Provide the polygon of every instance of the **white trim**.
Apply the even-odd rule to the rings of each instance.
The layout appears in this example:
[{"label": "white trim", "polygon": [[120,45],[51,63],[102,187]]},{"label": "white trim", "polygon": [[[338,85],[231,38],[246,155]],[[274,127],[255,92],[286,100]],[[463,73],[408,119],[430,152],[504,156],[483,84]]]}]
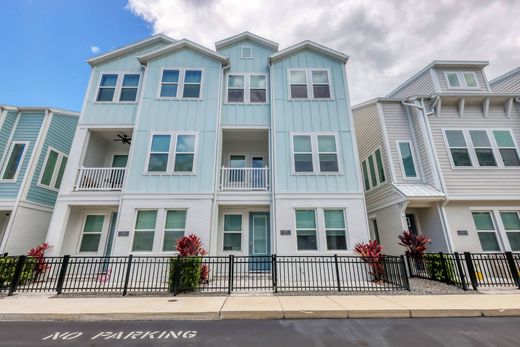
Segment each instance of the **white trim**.
[{"label": "white trim", "polygon": [[[410,180],[414,181],[421,180],[421,176],[416,163],[417,163],[415,152],[415,149],[412,143],[412,141],[408,140],[401,140],[397,139],[396,142],[397,151],[399,156],[399,162],[402,174],[402,179],[405,180]],[[414,168],[416,175],[415,177],[411,177],[407,176],[405,170],[403,162],[403,158],[400,147],[400,143],[406,143],[410,146],[409,147],[412,157]]]},{"label": "white trim", "polygon": [[[472,90],[478,90],[482,89],[477,78],[476,72],[472,71],[455,71],[445,70],[443,72],[446,83],[448,89],[455,89],[459,90],[463,89]],[[473,77],[476,83],[476,87],[471,87],[467,85],[467,80],[466,82],[465,74],[469,74],[473,75]],[[455,74],[457,77],[459,82],[459,86],[452,86],[448,78],[449,73],[450,74]]]},{"label": "white trim", "polygon": [[[321,208],[323,215],[323,228],[325,239],[325,251],[330,252],[340,252],[349,251],[349,235],[347,226],[347,222],[346,209],[344,208],[333,208],[323,207],[325,208]],[[327,238],[327,230],[332,230],[336,231],[341,230],[344,232],[345,242],[346,249],[329,249],[328,246],[326,236]],[[325,212],[326,211],[341,211],[343,215],[343,222],[344,224],[343,229],[333,228],[327,229],[326,223]]]},{"label": "white trim", "polygon": [[[25,157],[28,149],[30,145],[30,141],[12,141],[7,152],[7,155],[3,164],[0,176],[0,183],[16,183],[20,172],[24,164]],[[12,154],[13,149],[16,144],[24,144],[24,148],[18,164],[16,170],[14,177],[10,179],[3,179],[7,165]]]},{"label": "white trim", "polygon": [[[505,247],[504,243],[503,236],[497,227],[497,219],[493,209],[487,209],[484,207],[471,207],[470,205],[469,209],[472,216],[473,225],[474,225],[482,252],[486,253],[487,252],[500,252],[504,251]],[[494,230],[478,230],[472,213],[488,213],[491,219],[493,226]],[[489,251],[482,250],[482,244],[478,235],[480,233],[494,233],[497,243],[499,250],[497,251],[493,250]]]},{"label": "white trim", "polygon": [[187,48],[191,49],[204,55],[220,62],[227,66],[228,62],[228,58],[225,56],[219,53],[209,49],[201,45],[187,39],[183,39],[178,41],[152,52],[137,57],[139,62],[146,65],[150,60],[160,57],[166,54],[172,53],[179,50]]},{"label": "white trim", "polygon": [[[165,208],[164,215],[164,220],[162,234],[162,241],[160,246],[160,252],[163,253],[177,252],[176,249],[172,251],[164,251],[164,248],[166,231],[182,231],[184,236],[185,234],[186,236],[186,226],[188,219],[189,208]],[[185,216],[184,227],[181,229],[168,229],[166,228],[167,216],[169,211],[185,211]],[[157,231],[157,227],[156,225],[156,229]],[[155,238],[155,233],[154,236]]]},{"label": "white trim", "polygon": [[[132,233],[130,242],[129,247],[131,253],[143,254],[150,253],[155,253],[156,248],[157,244],[157,226],[160,225],[158,222],[160,215],[159,210],[163,211],[165,209],[153,208],[136,208],[134,211],[134,219],[132,229]],[[138,251],[134,250],[134,244],[136,231],[142,232],[153,232],[152,249],[150,250],[140,250]],[[136,227],[138,215],[139,211],[154,211],[156,212],[154,229],[141,229],[137,230]]]},{"label": "white trim", "polygon": [[[204,85],[205,69],[202,67],[196,67],[192,68],[188,67],[172,67],[166,66],[161,68],[160,73],[158,81],[158,86],[155,99],[158,100],[177,100],[181,101],[192,100],[203,100],[203,92],[205,84]],[[183,94],[184,93],[185,77],[186,71],[200,71],[201,75],[200,88],[198,97],[184,97]],[[176,96],[173,97],[169,96],[161,96],[162,84],[163,84],[162,79],[164,70],[173,71],[178,71],[179,75],[178,79],[177,86]],[[165,82],[168,84],[175,84],[172,82]],[[188,83],[194,85],[198,83]]]},{"label": "white trim", "polygon": [[[148,150],[146,155],[145,165],[143,175],[196,175],[196,169],[198,161],[197,158],[198,147],[199,133],[198,131],[179,131],[177,132],[153,132],[149,134],[148,143]],[[193,170],[189,172],[178,171],[174,171],[174,167],[176,155],[176,147],[179,134],[180,135],[191,135],[195,136],[195,145],[193,155]],[[149,161],[151,153],[152,140],[155,135],[165,135],[170,136],[170,142],[168,155],[168,159],[166,171],[149,171],[148,169]],[[159,152],[164,154],[167,152]]]},{"label": "white trim", "polygon": [[[290,132],[289,135],[291,162],[291,175],[343,175],[342,169],[341,152],[340,143],[338,140],[338,133],[334,132]],[[319,162],[318,137],[320,136],[334,136],[335,143],[336,149],[336,154],[338,167],[338,171],[321,171]],[[305,172],[297,172],[295,169],[295,162],[294,158],[295,154],[294,149],[294,136],[309,136],[311,143],[311,148],[312,152],[297,152],[304,154],[312,154],[312,159],[313,171]],[[333,152],[324,152],[324,154],[329,154]]]},{"label": "white trim", "polygon": [[[37,186],[43,188],[58,192],[60,189],[55,187],[60,168],[64,157],[68,159],[68,155],[60,151],[49,145],[47,148],[46,154],[44,160],[40,169],[40,173],[37,182]],[[48,186],[41,183],[43,176],[51,150],[52,151],[56,152],[58,155],[54,169],[51,178],[50,185]]]},{"label": "white trim", "polygon": [[[308,207],[293,207],[293,216],[295,231],[294,244],[296,253],[307,252],[319,252],[320,248],[320,242],[318,232],[318,214],[317,212],[318,208]],[[316,242],[316,249],[308,250],[300,250],[298,247],[298,230],[304,230],[309,231],[314,230],[315,234]],[[310,228],[297,228],[297,221],[296,212],[299,211],[314,211],[314,219],[315,225],[314,229]]]},{"label": "white trim", "polygon": [[260,44],[274,50],[278,50],[278,43],[261,37],[250,32],[246,31],[230,37],[216,42],[214,47],[219,50],[232,45],[246,39]]},{"label": "white trim", "polygon": [[[235,72],[230,72],[225,75],[225,88],[224,103],[231,105],[265,105],[269,103],[268,99],[269,95],[269,81],[268,77],[266,73],[257,73]],[[251,76],[264,76],[266,85],[265,90],[265,96],[266,100],[262,102],[251,102],[251,89],[262,89],[260,88],[251,88]],[[229,79],[230,76],[242,76],[244,80],[244,88],[232,88],[230,89],[240,90],[242,89],[244,94],[243,101],[228,101]],[[241,125],[240,128],[244,128]]]},{"label": "white trim", "polygon": [[[334,100],[333,82],[331,77],[332,75],[329,68],[287,68],[288,100],[293,101],[317,100],[320,101],[330,101]],[[330,96],[327,98],[316,98],[314,95],[314,84],[312,78],[312,72],[327,72],[327,75],[329,91]],[[291,91],[291,72],[305,72],[306,80],[305,82],[307,90],[307,97],[303,98],[293,97]],[[316,83],[319,85],[325,85],[325,83]]]},{"label": "white trim", "polygon": [[[232,212],[226,213],[225,211],[222,215],[222,243],[219,252],[227,253],[240,252],[244,252],[244,239],[245,235],[244,231],[249,229],[248,228],[244,228],[244,223],[248,222],[249,221],[245,221],[243,212]],[[240,239],[241,239],[240,249],[238,250],[225,250],[224,247],[224,240],[226,232],[228,234],[239,234],[241,235]],[[229,215],[229,216],[236,215],[240,215],[241,217],[241,230],[239,231],[225,231],[225,217]]]},{"label": "white trim", "polygon": [[286,48],[280,51],[269,56],[269,63],[274,63],[287,57],[299,51],[307,49],[318,52],[327,56],[334,59],[338,60],[344,64],[348,61],[349,57],[343,53],[337,51],[316,43],[309,40],[306,40],[292,46]]},{"label": "white trim", "polygon": [[[100,249],[103,249],[102,245],[106,243],[107,232],[110,222],[107,218],[107,216],[109,220],[109,215],[107,211],[93,210],[86,210],[83,214],[83,221],[76,247],[76,253],[82,255],[82,256],[86,255],[90,255],[95,256],[100,254]],[[87,218],[92,215],[93,216],[103,216],[103,223],[100,234],[99,232],[100,237],[97,249],[95,252],[90,252],[80,251],[81,246],[84,234],[85,234],[84,230],[86,225]],[[87,233],[90,235],[95,234],[99,234],[97,233]]]},{"label": "white trim", "polygon": [[[104,71],[99,73],[99,79],[97,83],[97,87],[95,90],[94,97],[92,101],[93,104],[137,104],[140,98],[141,86],[143,77],[143,73],[140,71],[128,71]],[[139,75],[139,80],[136,93],[136,97],[134,101],[129,100],[127,101],[120,101],[123,86],[122,86],[125,75]],[[114,93],[111,100],[102,101],[104,100],[98,100],[100,88],[114,88]],[[116,75],[117,77],[115,86],[102,87],[101,84],[104,75]]]}]

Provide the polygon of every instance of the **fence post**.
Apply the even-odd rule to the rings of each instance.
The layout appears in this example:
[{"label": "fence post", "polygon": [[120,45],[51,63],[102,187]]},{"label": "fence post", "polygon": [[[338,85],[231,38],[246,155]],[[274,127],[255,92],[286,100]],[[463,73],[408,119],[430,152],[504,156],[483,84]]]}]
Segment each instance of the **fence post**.
[{"label": "fence post", "polygon": [[460,258],[459,254],[458,252],[454,252],[455,259],[457,268],[461,282],[464,291],[468,290],[466,281],[466,277],[464,273]]},{"label": "fence post", "polygon": [[25,265],[26,259],[27,257],[22,255],[21,257],[20,255],[16,264],[15,269],[8,293],[8,296],[12,296],[16,291]]},{"label": "fence post", "polygon": [[439,252],[439,256],[441,263],[443,274],[444,279],[444,283],[449,284],[451,283],[449,276],[447,267],[446,260],[444,256],[443,252]]},{"label": "fence post", "polygon": [[334,254],[335,270],[336,275],[337,287],[338,291],[341,291],[341,285],[339,269],[338,258],[337,254]]},{"label": "fence post", "polygon": [[473,263],[470,252],[464,252],[465,259],[467,264],[468,271],[471,283],[474,290],[477,290],[478,286],[478,281],[476,277],[474,264]]},{"label": "fence post", "polygon": [[173,271],[173,275],[172,273],[171,275],[170,293],[171,291],[175,297],[176,296],[178,292],[178,286],[180,277],[179,275],[181,271],[180,269],[182,265],[181,264],[182,262],[180,254],[178,254],[176,260],[177,261],[173,261],[173,258],[171,258],[170,272]]},{"label": "fence post", "polygon": [[127,295],[128,287],[130,276],[132,264],[132,260],[133,256],[131,253],[128,257],[127,267],[126,272],[124,286],[122,295],[125,296]]},{"label": "fence post", "polygon": [[405,253],[406,257],[406,263],[408,270],[407,275],[408,273],[410,278],[411,278],[415,277],[413,272],[412,269],[410,258],[410,254],[407,250]]},{"label": "fence post", "polygon": [[277,263],[276,254],[272,254],[271,261],[271,267],[272,281],[274,293],[276,293],[278,292],[277,287]]},{"label": "fence post", "polygon": [[234,255],[229,255],[229,259],[228,275],[228,294],[231,294],[232,290],[233,276],[234,266]]},{"label": "fence post", "polygon": [[62,292],[67,271],[70,258],[70,255],[65,255],[63,258],[57,283],[56,289],[57,295],[60,295]]},{"label": "fence post", "polygon": [[402,255],[400,255],[400,259],[401,275],[402,281],[406,290],[411,291],[410,285],[409,283],[407,271],[406,272],[405,257]]},{"label": "fence post", "polygon": [[516,286],[520,289],[520,278],[519,273],[520,269],[517,269],[513,256],[512,252],[505,252],[506,257],[512,274],[512,277],[514,281]]}]

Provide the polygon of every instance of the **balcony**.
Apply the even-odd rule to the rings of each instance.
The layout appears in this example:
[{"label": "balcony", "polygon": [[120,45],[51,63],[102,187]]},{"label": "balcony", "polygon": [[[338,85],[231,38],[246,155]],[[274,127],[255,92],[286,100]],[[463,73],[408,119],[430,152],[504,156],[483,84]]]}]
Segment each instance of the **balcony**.
[{"label": "balcony", "polygon": [[78,179],[76,185],[76,191],[117,191],[122,189],[126,168],[112,167],[114,168],[101,168],[83,167],[79,169]]},{"label": "balcony", "polygon": [[231,168],[221,167],[220,184],[220,191],[269,191],[269,167],[259,168]]}]

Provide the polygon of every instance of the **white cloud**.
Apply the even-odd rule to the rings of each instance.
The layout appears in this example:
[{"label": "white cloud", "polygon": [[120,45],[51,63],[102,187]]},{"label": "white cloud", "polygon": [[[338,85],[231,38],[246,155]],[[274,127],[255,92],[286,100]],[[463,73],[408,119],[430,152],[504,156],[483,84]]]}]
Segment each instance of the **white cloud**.
[{"label": "white cloud", "polygon": [[100,50],[100,48],[96,46],[92,45],[90,48],[91,52],[94,53],[98,53]]},{"label": "white cloud", "polygon": [[214,49],[214,42],[246,30],[280,43],[281,48],[306,39],[310,39],[348,54],[351,58],[347,66],[352,100],[354,104],[376,96],[383,96],[434,59],[456,59],[489,60],[491,64],[486,70],[488,77],[493,77],[520,65],[520,41],[516,24],[520,15],[520,2],[513,0],[461,0],[428,1],[406,0],[379,1],[345,0],[308,0],[304,2],[294,0],[129,0],[128,7],[132,12],[152,24],[155,33],[164,33],[174,38],[188,38]]}]

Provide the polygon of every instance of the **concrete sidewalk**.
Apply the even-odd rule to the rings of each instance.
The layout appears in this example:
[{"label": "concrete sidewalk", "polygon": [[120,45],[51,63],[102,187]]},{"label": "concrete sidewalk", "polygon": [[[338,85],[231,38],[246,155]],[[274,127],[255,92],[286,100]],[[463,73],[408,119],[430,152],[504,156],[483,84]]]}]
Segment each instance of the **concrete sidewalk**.
[{"label": "concrete sidewalk", "polygon": [[385,295],[363,296],[241,296],[219,297],[133,297],[111,298],[56,298],[21,296],[0,298],[0,320],[206,320],[229,319],[339,318],[395,318],[418,317],[467,317],[490,316],[520,316],[520,294],[499,294],[495,295],[445,295],[411,296]]}]

